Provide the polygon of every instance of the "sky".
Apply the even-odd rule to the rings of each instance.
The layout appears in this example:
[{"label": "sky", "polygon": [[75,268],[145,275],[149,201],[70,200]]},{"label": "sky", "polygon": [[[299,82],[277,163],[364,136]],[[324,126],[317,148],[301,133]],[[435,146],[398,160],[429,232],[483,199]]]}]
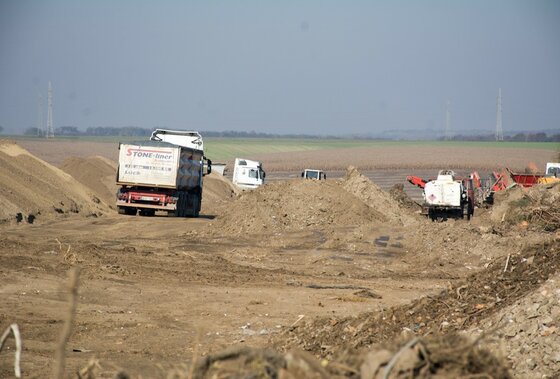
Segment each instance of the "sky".
[{"label": "sky", "polygon": [[220,131],[230,130],[285,134],[346,135],[369,135],[381,132],[429,129],[442,133],[446,126],[446,104],[449,100],[451,133],[458,134],[474,130],[495,131],[497,89],[502,88],[503,131],[533,131],[560,128],[560,1],[529,0],[353,1],[260,0],[228,1],[58,0],[0,0],[0,124],[5,132],[20,133],[39,124],[39,93],[43,98],[43,121],[46,125],[48,82],[53,84],[53,127],[131,126]]}]

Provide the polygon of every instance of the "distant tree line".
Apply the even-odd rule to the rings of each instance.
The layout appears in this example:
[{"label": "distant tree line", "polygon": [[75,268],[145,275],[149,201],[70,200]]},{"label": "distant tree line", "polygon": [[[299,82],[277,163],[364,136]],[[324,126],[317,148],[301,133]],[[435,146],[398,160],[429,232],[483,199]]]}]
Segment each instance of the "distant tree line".
[{"label": "distant tree line", "polygon": [[321,136],[317,135],[301,134],[278,134],[258,132],[252,131],[248,132],[242,131],[222,131],[218,132],[212,131],[201,131],[200,134],[206,137],[229,138],[294,138],[317,139],[342,139],[338,136],[325,135]]},{"label": "distant tree line", "polygon": [[[54,132],[55,136],[150,136],[152,132],[155,128],[151,129],[131,126],[121,127],[89,127],[84,131],[79,130],[76,126],[62,126],[55,128]],[[242,131],[222,131],[218,132],[212,131],[199,131],[204,137],[241,138],[295,138],[318,139],[322,138],[337,139],[342,137],[330,136],[322,136],[302,134],[275,134],[258,132],[252,131],[248,132]],[[23,135],[34,136],[43,136],[44,132],[34,127],[26,130]]]},{"label": "distant tree line", "polygon": [[[154,129],[131,126],[119,127],[106,126],[88,127],[83,131],[74,126],[63,126],[55,128],[54,132],[55,136],[120,136],[149,137]],[[203,137],[230,138],[279,138],[332,139],[342,139],[346,137],[328,135],[292,134],[278,134],[249,131],[233,131],[199,131]],[[536,133],[519,133],[504,136],[504,141],[535,142],[560,142],[560,133],[550,134],[542,132]],[[496,137],[492,134],[482,134],[478,135],[456,135],[449,138],[454,141],[494,141]],[[45,133],[37,128],[28,128],[23,135],[34,136],[43,136]],[[372,137],[366,136],[354,136],[345,138],[371,140],[377,140],[381,138]],[[3,130],[0,125],[0,132]],[[392,138],[382,138],[385,140]],[[445,139],[442,136],[440,140]]]},{"label": "distant tree line", "polygon": [[[513,135],[504,135],[504,141],[517,142],[560,142],[560,134],[553,134],[547,135],[547,133],[541,132],[536,133],[517,133]],[[495,141],[495,134],[489,134],[487,135],[456,135],[451,137],[451,140],[456,141]],[[441,137],[440,140],[444,140],[444,137]]]}]

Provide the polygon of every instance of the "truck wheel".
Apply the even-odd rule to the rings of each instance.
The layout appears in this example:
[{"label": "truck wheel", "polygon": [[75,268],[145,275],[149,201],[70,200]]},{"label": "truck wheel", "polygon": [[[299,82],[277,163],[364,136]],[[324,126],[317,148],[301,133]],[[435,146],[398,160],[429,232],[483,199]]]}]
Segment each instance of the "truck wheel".
[{"label": "truck wheel", "polygon": [[181,191],[178,195],[177,208],[176,213],[176,217],[185,217],[185,212],[186,198],[185,193]]},{"label": "truck wheel", "polygon": [[136,215],[137,211],[137,209],[136,208],[128,207],[118,207],[118,212],[119,214],[128,215]]},{"label": "truck wheel", "polygon": [[467,220],[470,220],[474,213],[474,207],[471,201],[468,202],[467,211]]},{"label": "truck wheel", "polygon": [[191,194],[190,197],[190,204],[191,206],[189,210],[189,215],[192,217],[198,217],[200,209],[200,205],[201,201],[199,194]]},{"label": "truck wheel", "polygon": [[202,200],[200,196],[197,196],[196,209],[194,217],[199,217],[199,216],[201,209],[201,202]]}]

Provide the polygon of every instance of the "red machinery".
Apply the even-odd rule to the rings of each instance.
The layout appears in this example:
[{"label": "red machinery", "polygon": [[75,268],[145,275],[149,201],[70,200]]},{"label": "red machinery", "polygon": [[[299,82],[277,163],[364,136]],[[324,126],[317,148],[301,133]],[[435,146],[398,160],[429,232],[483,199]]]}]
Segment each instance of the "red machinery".
[{"label": "red machinery", "polygon": [[423,189],[428,181],[416,176],[407,176],[407,180],[412,184],[418,186],[418,187]]},{"label": "red machinery", "polygon": [[539,179],[540,179],[545,176],[541,174],[526,174],[514,173],[510,171],[510,170],[506,168],[506,169],[515,183],[521,186],[526,187],[531,187],[536,184],[538,183]]}]

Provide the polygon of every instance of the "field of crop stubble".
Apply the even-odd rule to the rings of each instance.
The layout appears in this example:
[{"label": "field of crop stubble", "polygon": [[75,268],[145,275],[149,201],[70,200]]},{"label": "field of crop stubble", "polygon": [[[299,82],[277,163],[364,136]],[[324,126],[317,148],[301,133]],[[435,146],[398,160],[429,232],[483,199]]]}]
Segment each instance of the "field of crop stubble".
[{"label": "field of crop stubble", "polygon": [[[231,178],[234,158],[239,157],[262,161],[269,181],[298,177],[301,171],[306,168],[322,169],[326,171],[329,178],[340,178],[349,166],[357,167],[361,172],[385,190],[398,183],[404,184],[405,191],[414,201],[421,201],[421,190],[407,183],[405,178],[409,175],[416,175],[427,179],[436,177],[439,169],[452,169],[461,174],[467,174],[477,169],[482,174],[492,171],[502,171],[507,167],[514,171],[524,171],[529,165],[544,171],[546,162],[555,161],[560,150],[560,144],[556,143],[421,141],[393,141],[294,139],[239,139],[205,138],[205,150],[207,157],[213,160],[227,163],[226,176]],[[45,161],[58,166],[69,156],[76,157],[102,156],[116,162],[118,158],[118,136],[111,139],[63,139],[48,140],[40,139],[17,139],[18,144]]]},{"label": "field of crop stubble", "polygon": [[[466,142],[444,141],[394,141],[287,139],[235,139],[205,138],[205,151],[208,158],[217,161],[232,163],[236,157],[252,158],[262,160],[269,173],[296,171],[308,167],[314,167],[326,170],[345,170],[350,164],[362,170],[389,169],[438,169],[443,168],[464,169],[495,170],[507,167],[517,171],[524,170],[530,162],[543,169],[546,162],[556,159],[560,148],[559,143],[509,142]],[[84,157],[98,155],[116,161],[118,156],[118,136],[113,141],[92,139],[63,139],[47,140],[34,138],[16,139],[19,144],[35,155],[55,165],[60,164],[68,156]]]}]

